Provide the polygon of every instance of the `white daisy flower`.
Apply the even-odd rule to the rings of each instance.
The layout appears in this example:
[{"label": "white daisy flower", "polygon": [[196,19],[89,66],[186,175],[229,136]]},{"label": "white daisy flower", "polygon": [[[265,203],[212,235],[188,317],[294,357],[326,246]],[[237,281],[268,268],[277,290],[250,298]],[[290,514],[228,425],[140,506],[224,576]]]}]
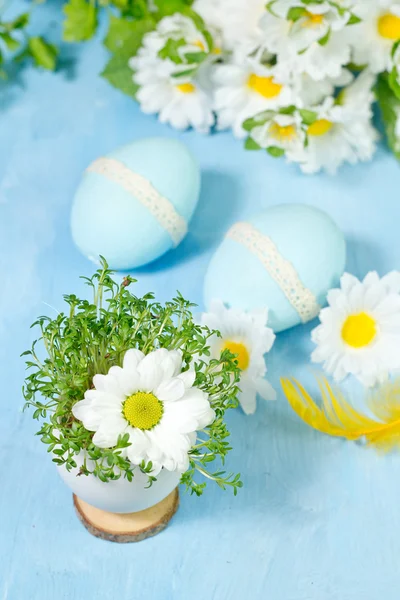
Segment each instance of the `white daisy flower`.
[{"label": "white daisy flower", "polygon": [[199,73],[196,77],[185,76],[185,77],[176,76],[174,64],[169,61],[163,61],[143,53],[129,60],[130,67],[134,70],[133,79],[136,84],[140,86],[136,96],[143,112],[149,114],[158,114],[160,122],[169,124],[177,129],[183,130],[192,127],[201,133],[208,133],[214,122],[214,117],[210,95],[200,83]]},{"label": "white daisy flower", "polygon": [[346,162],[354,164],[360,161],[369,161],[375,152],[378,135],[371,121],[373,96],[371,89],[374,79],[369,73],[365,72],[353,83],[342,91],[339,97],[339,103],[332,97],[327,97],[321,105],[310,108],[317,118],[307,128],[308,143],[302,157],[298,159],[301,169],[306,173],[315,173],[323,169],[332,174],[336,172],[339,166]]},{"label": "white daisy flower", "polygon": [[353,61],[359,65],[366,65],[375,73],[382,72],[389,68],[391,51],[394,42],[400,40],[400,0],[360,0],[355,7],[355,11],[362,20],[361,22],[354,27],[352,39],[353,49]]},{"label": "white daisy flower", "polygon": [[[300,0],[275,0],[269,4],[260,22],[260,27],[263,33],[263,44],[265,48],[279,56],[279,62],[296,73],[307,73],[312,79],[320,81],[327,77],[335,78],[340,76],[342,67],[350,61],[350,42],[348,34],[343,34],[353,14],[348,10],[339,10],[337,6],[331,2],[307,3],[306,7]],[[290,11],[296,11],[296,21],[292,20]]]},{"label": "white daisy flower", "polygon": [[216,85],[214,107],[217,113],[217,119],[218,129],[224,129],[232,127],[235,136],[241,138],[245,136],[242,124],[246,119],[264,110],[275,110],[295,103],[297,99],[290,85],[285,81],[282,73],[277,66],[268,66],[263,64],[256,58],[235,53],[230,63],[215,66],[214,81]]},{"label": "white daisy flower", "polygon": [[317,346],[312,355],[313,362],[323,363],[326,372],[333,375],[336,381],[340,381],[350,374],[354,376],[367,386],[372,386],[385,380],[391,372],[400,368],[400,272],[393,272],[381,278],[374,272],[370,272],[361,283],[355,276],[346,274],[342,277],[340,289],[331,290],[328,295],[328,307],[322,310],[320,314],[321,323],[312,333],[312,339]]},{"label": "white daisy flower", "polygon": [[216,300],[211,303],[209,312],[202,315],[201,323],[211,329],[220,331],[222,338],[214,336],[210,339],[211,358],[219,358],[222,351],[226,349],[237,356],[236,360],[241,371],[239,400],[243,409],[246,414],[253,414],[256,409],[256,399],[257,393],[264,398],[272,400],[276,398],[276,393],[268,381],[264,378],[267,371],[264,358],[264,354],[270,351],[275,339],[275,335],[272,330],[266,326],[268,317],[268,310],[264,309],[247,312],[226,308],[223,302]]},{"label": "white daisy flower", "polygon": [[283,154],[290,160],[297,160],[299,154],[303,151],[306,139],[305,128],[300,115],[297,110],[292,114],[281,114],[268,111],[256,117],[252,123],[260,122],[260,125],[255,125],[250,132],[250,136],[261,148],[266,149],[272,154],[276,156]]},{"label": "white daisy flower", "polygon": [[113,448],[117,443],[118,437],[128,433],[130,445],[126,450],[126,455],[133,465],[152,462],[153,466],[152,475],[157,475],[162,468],[172,471],[176,470],[182,473],[188,469],[189,463],[188,453],[195,442],[197,431],[211,424],[215,417],[206,394],[194,386],[195,371],[191,370],[182,372],[182,359],[179,352],[162,349],[156,350],[145,356],[141,351],[134,349],[126,351],[122,367],[115,366],[110,369],[107,375],[96,374],[93,379],[94,389],[86,391],[84,400],[77,402],[72,409],[75,418],[81,421],[86,429],[95,432],[92,443],[101,448]]},{"label": "white daisy flower", "polygon": [[[275,52],[279,53],[286,50],[300,52],[306,49],[313,43],[324,39],[329,33],[342,30],[350,20],[351,14],[349,10],[339,10],[338,6],[330,2],[309,2],[305,4],[298,0],[276,0],[268,3],[268,10],[262,20],[262,28],[266,34],[270,26],[272,32],[277,32],[277,24],[268,17],[286,22],[282,27],[282,32],[286,35],[275,37],[278,47]],[[271,40],[266,40],[266,44],[271,44]],[[292,12],[297,16],[294,21]]]}]

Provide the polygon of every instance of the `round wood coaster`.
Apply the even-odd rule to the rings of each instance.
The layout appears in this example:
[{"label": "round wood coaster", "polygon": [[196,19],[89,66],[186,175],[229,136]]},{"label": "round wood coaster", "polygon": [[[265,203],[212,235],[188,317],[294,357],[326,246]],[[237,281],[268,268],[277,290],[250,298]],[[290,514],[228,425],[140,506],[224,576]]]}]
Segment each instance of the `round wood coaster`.
[{"label": "round wood coaster", "polygon": [[175,490],[159,503],[154,506],[140,512],[125,514],[110,513],[96,508],[83,501],[75,495],[73,495],[74,506],[79,519],[88,531],[93,535],[102,539],[114,542],[121,543],[138,542],[158,534],[166,528],[169,522],[178,509],[179,503],[179,496],[178,487]]}]

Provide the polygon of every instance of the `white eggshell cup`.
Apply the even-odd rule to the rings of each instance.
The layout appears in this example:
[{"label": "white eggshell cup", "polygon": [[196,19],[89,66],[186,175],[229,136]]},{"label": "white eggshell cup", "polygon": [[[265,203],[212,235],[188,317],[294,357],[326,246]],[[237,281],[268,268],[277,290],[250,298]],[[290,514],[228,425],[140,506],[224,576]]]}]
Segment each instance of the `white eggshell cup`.
[{"label": "white eggshell cup", "polygon": [[[141,511],[156,505],[169,495],[179,483],[181,474],[176,471],[169,471],[162,469],[152,486],[148,487],[148,476],[142,473],[139,468],[135,469],[134,479],[130,482],[122,475],[120,479],[107,482],[103,482],[93,475],[79,475],[79,470],[83,463],[84,456],[83,452],[75,458],[77,467],[69,471],[63,466],[56,467],[63,480],[76,496],[93,506],[104,511],[115,513],[131,513]],[[90,461],[86,463],[90,466]]]}]

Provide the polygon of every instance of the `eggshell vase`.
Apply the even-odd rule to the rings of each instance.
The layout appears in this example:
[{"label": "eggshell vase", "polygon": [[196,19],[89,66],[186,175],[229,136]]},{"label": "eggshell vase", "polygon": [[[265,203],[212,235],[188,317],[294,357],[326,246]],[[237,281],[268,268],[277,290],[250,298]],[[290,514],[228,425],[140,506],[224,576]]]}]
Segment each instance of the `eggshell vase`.
[{"label": "eggshell vase", "polygon": [[213,299],[220,299],[232,307],[247,310],[268,306],[269,310],[269,326],[278,332],[314,318],[325,304],[328,290],[337,286],[345,268],[346,250],[344,236],[332,219],[322,211],[310,206],[298,204],[288,204],[272,207],[245,222],[235,224],[229,231],[211,261],[206,274],[204,288],[204,298],[207,308]]},{"label": "eggshell vase", "polygon": [[111,268],[121,270],[139,267],[155,260],[180,243],[184,237],[198,201],[200,186],[200,173],[198,165],[186,147],[179,141],[166,138],[150,138],[137,141],[96,160],[88,167],[78,188],[72,205],[71,226],[73,239],[81,251],[90,259],[97,263],[100,255],[106,258]]},{"label": "eggshell vase", "polygon": [[83,455],[74,458],[78,467],[69,471],[63,466],[56,467],[60,476],[73,493],[90,505],[99,509],[112,513],[134,513],[145,510],[157,504],[166,498],[179,484],[181,474],[175,471],[172,472],[162,469],[153,485],[146,489],[148,485],[148,477],[136,469],[134,479],[130,482],[124,477],[114,481],[104,482],[92,475],[82,475],[78,476],[79,470],[83,463]]}]

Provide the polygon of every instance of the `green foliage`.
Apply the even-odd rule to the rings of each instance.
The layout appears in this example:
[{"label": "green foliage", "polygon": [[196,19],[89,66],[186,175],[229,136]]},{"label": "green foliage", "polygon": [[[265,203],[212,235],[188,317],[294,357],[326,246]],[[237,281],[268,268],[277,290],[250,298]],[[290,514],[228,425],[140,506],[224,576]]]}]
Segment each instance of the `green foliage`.
[{"label": "green foliage", "polygon": [[95,3],[91,0],[71,0],[64,6],[63,10],[65,17],[63,25],[63,37],[65,41],[72,42],[80,42],[90,39],[94,34],[97,28],[98,10]]},{"label": "green foliage", "polygon": [[[40,316],[32,326],[40,329],[41,337],[23,355],[27,357],[26,365],[30,372],[26,378],[23,391],[27,407],[33,408],[33,418],[43,421],[38,434],[56,463],[70,470],[77,466],[75,458],[82,450],[86,456],[80,475],[87,475],[91,473],[104,482],[124,477],[131,481],[136,468],[149,475],[149,486],[154,480],[151,471],[151,463],[134,466],[123,455],[122,450],[130,444],[128,435],[121,436],[113,449],[100,449],[92,443],[93,433],[86,430],[81,422],[76,420],[72,412],[73,405],[84,397],[85,392],[92,387],[93,376],[98,373],[106,374],[112,365],[121,365],[126,351],[136,347],[146,353],[158,348],[176,349],[182,352],[184,369],[194,366],[196,373],[195,385],[206,393],[216,414],[214,423],[200,431],[196,444],[189,453],[190,469],[182,476],[182,482],[192,493],[201,494],[206,483],[197,484],[194,479],[196,471],[209,480],[214,480],[221,488],[232,487],[235,493],[241,485],[240,476],[226,473],[222,470],[210,471],[208,466],[218,459],[223,465],[230,448],[228,441],[229,433],[224,422],[225,411],[238,405],[237,396],[239,377],[239,370],[233,355],[226,350],[218,360],[209,359],[208,338],[219,333],[194,323],[191,311],[193,305],[180,295],[163,305],[155,301],[151,293],[141,298],[134,296],[128,289],[135,280],[126,276],[120,285],[115,282],[106,262],[102,258],[102,267],[90,278],[83,278],[93,293],[93,300],[83,300],[72,294],[63,296],[69,310],[52,318]],[[41,358],[37,349],[39,343],[47,356]]]},{"label": "green foliage", "polygon": [[396,134],[396,125],[400,112],[400,99],[395,94],[389,85],[388,76],[384,74],[379,76],[377,83],[375,87],[375,92],[381,112],[382,117],[389,146],[397,158],[400,159],[400,140]]},{"label": "green foliage", "polygon": [[271,146],[265,149],[267,150],[267,151],[272,157],[277,158],[278,158],[282,157],[285,153],[284,149],[276,146]]},{"label": "green foliage", "polygon": [[300,109],[299,112],[300,115],[304,124],[308,126],[312,125],[317,119],[318,116],[316,112],[314,111],[309,110],[305,109]]},{"label": "green foliage", "polygon": [[10,21],[5,21],[0,18],[0,77],[6,78],[7,76],[3,66],[7,59],[17,62],[21,62],[26,59],[33,59],[34,64],[49,70],[54,70],[56,65],[57,51],[56,47],[48,43],[41,37],[31,37],[27,34],[26,29],[29,23],[29,13],[24,13]]},{"label": "green foliage", "polygon": [[49,70],[54,70],[56,65],[56,61],[58,53],[58,49],[52,44],[50,44],[40,37],[33,37],[29,39],[28,46],[30,54],[33,59],[35,64]]},{"label": "green foliage", "polygon": [[259,150],[262,148],[261,147],[250,135],[245,141],[245,142],[244,146],[246,150]]},{"label": "green foliage", "polygon": [[115,87],[124,93],[134,98],[139,87],[133,82],[133,72],[128,63],[129,59],[136,54],[141,44],[144,35],[154,28],[154,22],[151,18],[140,21],[118,19],[114,17],[111,21],[109,31],[105,40],[106,47],[113,52],[113,54],[101,75],[106,79]]}]

